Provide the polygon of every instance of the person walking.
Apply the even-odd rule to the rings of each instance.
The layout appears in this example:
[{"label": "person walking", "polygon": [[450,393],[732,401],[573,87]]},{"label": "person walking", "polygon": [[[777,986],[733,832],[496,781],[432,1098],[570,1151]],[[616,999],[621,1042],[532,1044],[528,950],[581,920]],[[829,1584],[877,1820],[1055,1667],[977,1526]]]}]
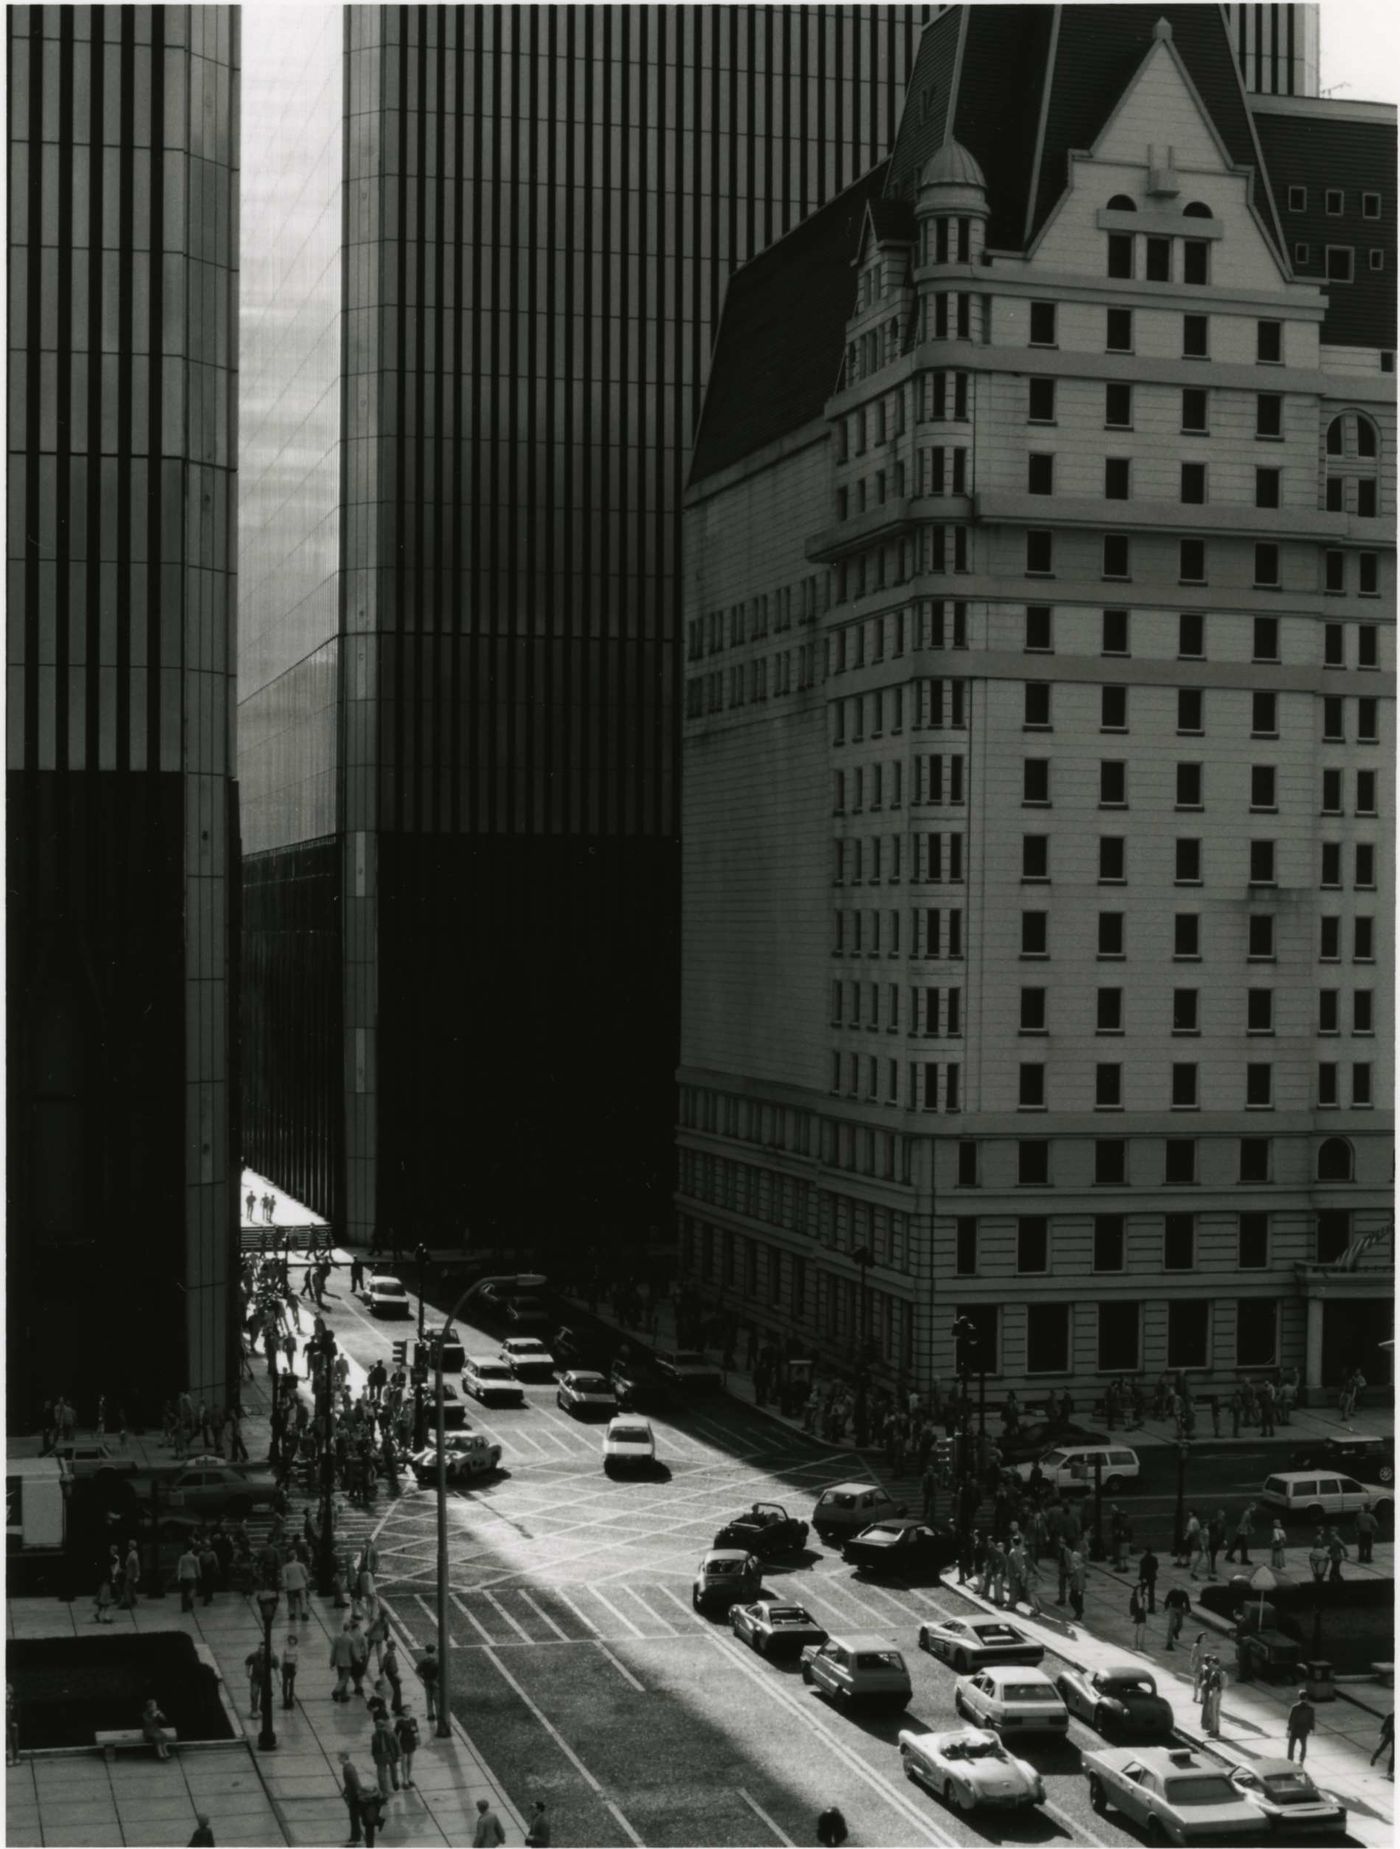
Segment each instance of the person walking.
[{"label": "person walking", "polygon": [[1385,1776],[1389,1779],[1393,1779],[1394,1767],[1394,1715],[1393,1710],[1382,1718],[1377,1746],[1368,1763],[1373,1767],[1381,1753],[1389,1749],[1389,1763]]},{"label": "person walking", "polygon": [[295,1684],[299,1661],[299,1642],[296,1632],[289,1631],[281,1657],[282,1705],[284,1710],[292,1710],[295,1705]]},{"label": "person walking", "polygon": [[364,1632],[358,1619],[352,1618],[348,1634],[351,1652],[350,1672],[356,1695],[363,1697],[363,1683],[369,1660],[369,1646]]},{"label": "person walking", "polygon": [[437,1711],[437,1692],[440,1668],[435,1645],[429,1643],[416,1665],[417,1672],[424,1688],[426,1717],[429,1722],[435,1722]]},{"label": "person walking", "polygon": [[1156,1589],[1159,1567],[1159,1561],[1150,1544],[1144,1550],[1139,1563],[1140,1582],[1145,1592],[1147,1611],[1149,1615],[1156,1614]]},{"label": "person walking", "polygon": [[1276,1570],[1283,1570],[1286,1564],[1286,1535],[1280,1519],[1276,1516],[1273,1520],[1270,1541],[1270,1566]]},{"label": "person walking", "polygon": [[365,1791],[363,1779],[354,1765],[349,1752],[342,1750],[339,1755],[341,1771],[341,1791],[348,1810],[350,1828],[349,1845],[361,1844],[361,1804]]},{"label": "person walking", "polygon": [[349,1628],[345,1627],[331,1641],[329,1664],[336,1673],[337,1680],[332,1693],[332,1700],[343,1703],[350,1699],[350,1684],[354,1654]]},{"label": "person walking", "polygon": [[541,1799],[534,1802],[524,1841],[527,1849],[547,1849],[552,1841],[548,1816],[545,1801]]},{"label": "person walking", "polygon": [[128,1609],[133,1609],[137,1606],[141,1574],[140,1556],[135,1540],[129,1540],[122,1571],[122,1603]]},{"label": "person walking", "polygon": [[1202,1697],[1202,1684],[1208,1662],[1207,1633],[1198,1633],[1198,1637],[1192,1647],[1190,1665],[1193,1687],[1193,1699],[1198,1705]]},{"label": "person walking", "polygon": [[[257,1718],[260,1708],[264,1663],[266,1655],[264,1646],[260,1641],[244,1660],[249,1684],[249,1718]],[[274,1652],[270,1660],[271,1670],[276,1671],[279,1666],[279,1659]]]},{"label": "person walking", "polygon": [[309,1623],[308,1594],[308,1567],[298,1554],[294,1553],[281,1565],[280,1574],[282,1587],[287,1597],[289,1619],[294,1622]]},{"label": "person walking", "polygon": [[202,1603],[206,1608],[210,1605],[221,1575],[221,1568],[218,1554],[210,1537],[206,1535],[199,1543],[198,1559],[199,1569],[199,1582],[202,1594]]},{"label": "person walking", "polygon": [[1369,1503],[1365,1503],[1357,1514],[1355,1522],[1358,1564],[1373,1564],[1373,1549],[1378,1523]]},{"label": "person walking", "polygon": [[399,1743],[403,1768],[403,1783],[405,1788],[413,1788],[413,1761],[420,1742],[419,1727],[416,1719],[408,1708],[404,1708],[397,1716],[394,1726]]},{"label": "person walking", "polygon": [[1163,1600],[1167,1618],[1165,1650],[1171,1651],[1175,1650],[1176,1640],[1181,1634],[1185,1618],[1190,1614],[1192,1607],[1190,1596],[1183,1587],[1175,1586],[1170,1589]]},{"label": "person walking", "polygon": [[1253,1533],[1255,1504],[1251,1501],[1245,1508],[1238,1519],[1230,1545],[1224,1556],[1227,1563],[1233,1561],[1238,1554],[1239,1564],[1250,1565],[1249,1548]]},{"label": "person walking", "polygon": [[1087,1567],[1082,1553],[1076,1548],[1071,1553],[1069,1580],[1069,1595],[1071,1608],[1077,1621],[1082,1621],[1084,1614],[1084,1600],[1087,1578]]},{"label": "person walking", "polygon": [[191,1537],[179,1558],[176,1571],[180,1594],[182,1612],[193,1612],[196,1593],[199,1587],[200,1575],[199,1559]]},{"label": "person walking", "polygon": [[1202,1527],[1198,1513],[1193,1508],[1189,1513],[1184,1535],[1183,1548],[1183,1563],[1188,1565],[1191,1579],[1196,1580],[1199,1576],[1199,1567],[1204,1557],[1205,1545]]},{"label": "person walking", "polygon": [[1133,1628],[1133,1645],[1136,1650],[1144,1649],[1147,1614],[1146,1606],[1141,1586],[1137,1585],[1130,1592],[1129,1615]]},{"label": "person walking", "polygon": [[1294,1756],[1294,1746],[1298,1746],[1298,1762],[1300,1766],[1306,1763],[1308,1738],[1316,1723],[1315,1709],[1309,1700],[1306,1688],[1300,1688],[1296,1700],[1290,1708],[1287,1719],[1287,1758],[1291,1761]]},{"label": "person walking", "polygon": [[402,1713],[404,1707],[402,1689],[401,1673],[394,1637],[391,1635],[386,1639],[381,1660],[381,1673],[391,1692],[391,1707],[395,1715]]},{"label": "person walking", "polygon": [[472,1841],[473,1849],[493,1849],[504,1842],[504,1831],[500,1821],[487,1799],[481,1798],[476,1801],[477,1818]]},{"label": "person walking", "polygon": [[391,1789],[397,1793],[399,1786],[399,1763],[401,1752],[398,1736],[390,1726],[386,1715],[382,1714],[375,1722],[371,1738],[371,1755],[375,1766],[381,1796],[387,1800]]},{"label": "person walking", "polygon": [[1327,1528],[1326,1539],[1326,1548],[1330,1566],[1327,1583],[1341,1583],[1343,1578],[1341,1567],[1343,1560],[1349,1559],[1349,1553],[1334,1524]]},{"label": "person walking", "polygon": [[1217,1559],[1224,1545],[1227,1528],[1226,1516],[1224,1509],[1219,1509],[1209,1520],[1207,1526],[1208,1578],[1213,1580],[1217,1574]]},{"label": "person walking", "polygon": [[1204,1695],[1202,1706],[1203,1730],[1207,1738],[1218,1739],[1220,1735],[1221,1704],[1228,1677],[1218,1656],[1210,1656],[1208,1671],[1203,1683]]},{"label": "person walking", "polygon": [[256,1203],[256,1195],[254,1190],[250,1189],[247,1194],[245,1200],[247,1218],[251,1224],[254,1219],[254,1211]]},{"label": "person walking", "polygon": [[115,1600],[112,1576],[113,1561],[109,1558],[102,1567],[95,1597],[93,1621],[108,1624],[112,1623],[111,1608]]}]

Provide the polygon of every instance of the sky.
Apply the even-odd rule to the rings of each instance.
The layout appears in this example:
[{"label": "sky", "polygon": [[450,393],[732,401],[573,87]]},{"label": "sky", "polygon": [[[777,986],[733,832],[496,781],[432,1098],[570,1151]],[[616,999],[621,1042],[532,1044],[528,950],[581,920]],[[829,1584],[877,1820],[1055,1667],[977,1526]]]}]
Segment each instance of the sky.
[{"label": "sky", "polygon": [[1393,103],[1400,102],[1400,8],[1391,0],[1323,0],[1320,9],[1320,90],[1343,100],[1375,100]]}]

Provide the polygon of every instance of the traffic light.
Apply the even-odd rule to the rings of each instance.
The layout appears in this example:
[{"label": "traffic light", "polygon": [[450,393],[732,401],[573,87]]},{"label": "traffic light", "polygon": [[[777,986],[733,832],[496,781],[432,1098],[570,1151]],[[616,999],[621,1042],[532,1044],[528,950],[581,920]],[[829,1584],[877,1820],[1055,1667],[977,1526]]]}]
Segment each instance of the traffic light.
[{"label": "traffic light", "polygon": [[394,1368],[404,1368],[407,1363],[407,1339],[401,1339],[393,1342],[392,1347],[392,1359]]}]

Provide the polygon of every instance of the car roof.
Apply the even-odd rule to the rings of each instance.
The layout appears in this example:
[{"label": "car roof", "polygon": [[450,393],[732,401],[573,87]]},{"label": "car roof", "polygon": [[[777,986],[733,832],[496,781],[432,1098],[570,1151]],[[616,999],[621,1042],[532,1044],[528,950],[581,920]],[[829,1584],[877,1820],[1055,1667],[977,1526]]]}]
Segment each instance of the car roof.
[{"label": "car roof", "polygon": [[821,1494],[879,1492],[879,1485],[866,1481],[846,1481],[825,1487]]},{"label": "car roof", "polygon": [[992,1664],[980,1672],[998,1680],[1039,1680],[1048,1682],[1050,1679],[1045,1671],[1036,1666],[1003,1664]]},{"label": "car roof", "polygon": [[720,1560],[746,1560],[749,1556],[746,1550],[738,1549],[719,1548],[707,1550],[703,1558],[704,1563]]},{"label": "car roof", "polygon": [[1109,1664],[1093,1672],[1103,1679],[1115,1680],[1119,1679],[1134,1680],[1153,1673],[1147,1667],[1124,1662]]},{"label": "car roof", "polygon": [[851,1632],[828,1636],[828,1642],[845,1648],[857,1650],[899,1650],[899,1645],[895,1640],[882,1634],[871,1632]]},{"label": "car roof", "polygon": [[900,1738],[930,1745],[936,1748],[941,1747],[950,1742],[972,1740],[998,1744],[998,1736],[989,1729],[964,1727],[947,1730],[931,1730],[909,1729],[901,1731]]},{"label": "car roof", "polygon": [[1262,1776],[1276,1776],[1290,1773],[1294,1774],[1301,1773],[1309,1778],[1305,1766],[1283,1757],[1252,1759],[1243,1769]]}]

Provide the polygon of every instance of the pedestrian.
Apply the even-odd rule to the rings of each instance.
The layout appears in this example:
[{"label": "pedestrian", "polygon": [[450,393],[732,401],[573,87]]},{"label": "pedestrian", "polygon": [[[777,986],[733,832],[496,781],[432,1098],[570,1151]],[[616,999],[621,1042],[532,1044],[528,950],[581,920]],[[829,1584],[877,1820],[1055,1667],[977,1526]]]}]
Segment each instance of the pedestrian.
[{"label": "pedestrian", "polygon": [[1287,1758],[1291,1761],[1294,1756],[1295,1743],[1298,1748],[1298,1762],[1300,1766],[1306,1763],[1308,1737],[1313,1730],[1316,1720],[1315,1710],[1308,1698],[1306,1688],[1300,1688],[1296,1700],[1289,1710],[1287,1721]]},{"label": "pedestrian", "polygon": [[1139,1563],[1140,1581],[1145,1591],[1147,1611],[1149,1615],[1156,1614],[1156,1587],[1159,1568],[1159,1561],[1150,1544],[1144,1550]]},{"label": "pedestrian", "polygon": [[375,1612],[366,1634],[367,1650],[373,1650],[377,1672],[382,1672],[383,1649],[389,1635],[388,1617],[381,1605]]},{"label": "pedestrian", "polygon": [[1166,1651],[1174,1651],[1176,1639],[1180,1636],[1185,1619],[1190,1613],[1192,1606],[1190,1597],[1183,1587],[1177,1586],[1169,1590],[1163,1603],[1167,1616]]},{"label": "pedestrian", "polygon": [[1224,1545],[1227,1526],[1224,1509],[1218,1509],[1207,1523],[1208,1578],[1213,1580],[1216,1576],[1218,1556]]},{"label": "pedestrian", "polygon": [[1356,1518],[1357,1561],[1361,1564],[1369,1564],[1373,1562],[1373,1546],[1378,1527],[1377,1519],[1368,1502],[1363,1505]]},{"label": "pedestrian", "polygon": [[1223,1692],[1227,1682],[1226,1672],[1218,1656],[1211,1656],[1207,1673],[1203,1681],[1204,1693],[1202,1707],[1203,1731],[1207,1737],[1218,1739],[1220,1735],[1220,1721]]},{"label": "pedestrian", "polygon": [[1202,1693],[1202,1684],[1208,1660],[1207,1644],[1207,1633],[1199,1633],[1191,1651],[1190,1664],[1193,1686],[1193,1699],[1199,1704]]},{"label": "pedestrian", "polygon": [[124,1606],[128,1609],[134,1609],[137,1604],[141,1572],[140,1557],[135,1540],[129,1540],[122,1572],[122,1597]]},{"label": "pedestrian", "polygon": [[376,1770],[380,1794],[387,1800],[391,1789],[396,1792],[399,1788],[399,1773],[400,1745],[397,1735],[390,1726],[386,1715],[381,1714],[375,1723],[371,1738],[371,1754]]},{"label": "pedestrian", "polygon": [[849,1834],[846,1822],[841,1811],[834,1804],[822,1812],[817,1821],[817,1842],[826,1849],[837,1849],[846,1842]]},{"label": "pedestrian", "polygon": [[1249,1548],[1253,1533],[1255,1505],[1252,1501],[1245,1508],[1238,1519],[1229,1547],[1224,1556],[1228,1563],[1238,1555],[1239,1563],[1243,1565],[1250,1565]]},{"label": "pedestrian", "polygon": [[352,1260],[350,1270],[350,1289],[353,1294],[357,1294],[363,1289],[364,1275],[364,1268],[363,1261],[356,1255]]},{"label": "pedestrian", "polygon": [[330,1667],[337,1673],[337,1680],[332,1692],[332,1700],[343,1702],[350,1700],[350,1683],[354,1653],[349,1628],[345,1627],[332,1639],[330,1653]]},{"label": "pedestrian", "polygon": [[206,1608],[210,1605],[220,1577],[220,1566],[219,1557],[210,1538],[206,1536],[200,1540],[198,1553],[199,1581],[202,1593],[202,1603]]},{"label": "pedestrian", "polygon": [[1204,1538],[1201,1522],[1198,1514],[1193,1508],[1189,1513],[1183,1538],[1182,1563],[1188,1565],[1190,1570],[1190,1577],[1194,1580],[1199,1577],[1199,1567],[1204,1555]]},{"label": "pedestrian", "polygon": [[1394,1764],[1394,1715],[1392,1711],[1382,1718],[1377,1746],[1368,1763],[1374,1766],[1381,1753],[1389,1748],[1389,1763],[1385,1776],[1393,1780]]},{"label": "pedestrian", "polygon": [[308,1580],[307,1564],[294,1552],[281,1566],[280,1573],[282,1587],[287,1596],[289,1618],[294,1622],[310,1622],[307,1596]]},{"label": "pedestrian", "polygon": [[1076,1548],[1071,1555],[1069,1582],[1070,1603],[1076,1619],[1082,1621],[1084,1614],[1084,1597],[1087,1579],[1087,1567],[1082,1553]]},{"label": "pedestrian", "polygon": [[170,1736],[168,1719],[161,1710],[155,1698],[146,1699],[141,1718],[141,1730],[143,1739],[155,1746],[157,1757],[163,1761],[171,1758],[168,1744]]},{"label": "pedestrian", "polygon": [[100,1623],[112,1623],[111,1610],[115,1597],[112,1579],[112,1561],[109,1557],[102,1567],[95,1597],[93,1621]]},{"label": "pedestrian", "polygon": [[1230,1398],[1230,1409],[1232,1421],[1232,1437],[1237,1439],[1240,1435],[1241,1422],[1245,1406],[1244,1394],[1238,1384],[1233,1391]]},{"label": "pedestrian", "polygon": [[192,1537],[179,1558],[176,1570],[181,1599],[182,1612],[192,1612],[200,1578],[200,1565]]},{"label": "pedestrian", "polygon": [[[256,1718],[260,1711],[265,1652],[264,1645],[260,1642],[245,1659],[245,1669],[249,1682],[250,1718]],[[274,1653],[270,1660],[270,1667],[275,1671],[279,1666],[279,1659]]]},{"label": "pedestrian", "polygon": [[477,1819],[472,1840],[473,1849],[493,1849],[504,1842],[504,1832],[499,1819],[487,1799],[479,1798],[476,1803]]},{"label": "pedestrian", "polygon": [[418,1722],[409,1709],[405,1708],[399,1714],[394,1724],[400,1747],[403,1769],[403,1783],[406,1789],[414,1786],[413,1761],[420,1742]]},{"label": "pedestrian", "polygon": [[1133,1644],[1135,1649],[1140,1650],[1144,1649],[1147,1611],[1141,1585],[1133,1587],[1130,1595],[1129,1616],[1133,1626]]},{"label": "pedestrian", "polygon": [[1342,1561],[1349,1558],[1348,1550],[1342,1540],[1335,1525],[1327,1527],[1326,1548],[1330,1566],[1327,1583],[1341,1583],[1343,1578],[1341,1567]]},{"label": "pedestrian", "polygon": [[349,1815],[350,1831],[349,1844],[354,1845],[361,1843],[362,1802],[365,1792],[363,1780],[352,1762],[349,1751],[341,1751],[339,1755],[341,1770],[341,1790]]},{"label": "pedestrian", "polygon": [[524,1840],[527,1849],[547,1849],[551,1842],[550,1826],[545,1803],[543,1799],[535,1801]]},{"label": "pedestrian", "polygon": [[358,1619],[352,1618],[348,1633],[351,1652],[350,1674],[353,1680],[355,1693],[363,1698],[363,1681],[368,1667],[369,1655],[369,1646],[364,1632]]},{"label": "pedestrian", "polygon": [[292,1710],[295,1705],[295,1684],[299,1661],[299,1643],[297,1633],[289,1631],[281,1657],[282,1705],[284,1710]]},{"label": "pedestrian", "polygon": [[403,1711],[403,1701],[401,1675],[394,1638],[390,1635],[386,1639],[381,1660],[381,1669],[382,1675],[390,1690],[392,1711],[397,1715]]},{"label": "pedestrian", "polygon": [[210,1818],[204,1813],[197,1813],[196,1829],[188,1841],[188,1849],[213,1849],[215,1842]]},{"label": "pedestrian", "polygon": [[437,1709],[436,1699],[440,1667],[435,1645],[428,1644],[423,1655],[416,1664],[416,1669],[424,1688],[426,1717],[429,1722],[435,1721]]},{"label": "pedestrian", "polygon": [[250,1223],[253,1221],[256,1201],[256,1196],[254,1191],[250,1189],[246,1197],[245,1203],[247,1216]]}]

